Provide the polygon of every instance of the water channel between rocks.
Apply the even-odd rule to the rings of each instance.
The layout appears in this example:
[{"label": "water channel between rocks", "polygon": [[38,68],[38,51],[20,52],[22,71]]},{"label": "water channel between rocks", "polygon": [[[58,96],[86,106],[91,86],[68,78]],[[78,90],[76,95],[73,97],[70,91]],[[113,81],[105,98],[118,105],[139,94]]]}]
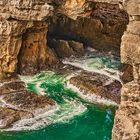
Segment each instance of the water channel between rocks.
[{"label": "water channel between rocks", "polygon": [[[26,84],[28,89],[44,96],[47,96],[52,99],[56,102],[56,106],[48,112],[44,113],[39,112],[35,118],[22,120],[14,124],[12,129],[9,131],[0,133],[0,140],[6,139],[7,140],[110,140],[111,136],[114,118],[115,111],[117,104],[118,99],[120,96],[121,81],[120,77],[122,73],[117,70],[121,67],[120,58],[112,55],[98,54],[92,52],[80,58],[73,57],[63,60],[64,65],[69,65],[77,68],[70,72],[66,72],[46,71],[41,73],[34,76],[21,76],[21,78]],[[87,84],[87,78],[89,82]],[[93,84],[93,87],[89,86]],[[96,92],[94,95],[94,91]]]}]

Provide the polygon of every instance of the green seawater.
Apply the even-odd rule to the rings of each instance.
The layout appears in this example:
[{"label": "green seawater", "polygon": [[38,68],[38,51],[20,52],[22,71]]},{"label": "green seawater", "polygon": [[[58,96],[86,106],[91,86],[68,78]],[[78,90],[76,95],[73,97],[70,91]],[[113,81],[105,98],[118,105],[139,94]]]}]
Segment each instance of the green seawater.
[{"label": "green seawater", "polygon": [[[35,92],[37,94],[42,94],[43,96],[47,96],[52,99],[56,101],[56,105],[57,109],[47,114],[42,114],[34,119],[32,120],[25,120],[24,122],[20,122],[14,126],[12,131],[2,132],[0,134],[0,140],[111,140],[111,137],[114,117],[115,107],[113,106],[101,106],[94,104],[92,104],[86,100],[81,97],[74,89],[70,89],[67,85],[69,75],[60,74],[50,71],[46,71],[48,72],[43,72],[39,74],[32,77],[20,77],[26,84],[28,89]],[[114,78],[114,75],[119,80],[116,69],[120,66],[120,62],[117,58],[113,59],[107,56],[101,56],[95,57],[94,55],[86,58],[77,60],[73,59],[69,61],[64,61],[67,63],[81,68],[90,72],[94,71],[102,74],[106,74]]]},{"label": "green seawater", "polygon": [[12,132],[4,133],[0,135],[0,140],[110,140],[111,138],[111,133],[113,122],[113,116],[111,111],[109,110],[101,110],[100,108],[96,108],[93,106],[88,106],[88,110],[85,113],[81,114],[80,114],[67,122],[62,123],[58,123],[50,125],[47,127],[43,129],[34,131],[16,132]]},{"label": "green seawater", "polygon": [[[69,89],[66,85],[67,81],[68,81],[66,76],[62,75],[56,74],[53,72],[42,72],[42,73],[33,77],[22,77],[22,80],[26,82],[28,89],[37,93],[38,94],[42,92],[43,93],[47,96],[55,100],[59,108],[54,112],[49,115],[43,116],[38,119],[39,124],[34,125],[28,121],[25,123],[21,125],[17,126],[17,130],[21,128],[29,129],[30,128],[34,128],[35,130],[14,131],[8,132],[2,132],[0,135],[0,140],[111,140],[111,133],[113,125],[114,111],[115,109],[112,107],[103,107],[95,105],[94,105],[83,99],[75,92],[71,89]],[[46,127],[46,121],[50,122],[49,123]]]}]

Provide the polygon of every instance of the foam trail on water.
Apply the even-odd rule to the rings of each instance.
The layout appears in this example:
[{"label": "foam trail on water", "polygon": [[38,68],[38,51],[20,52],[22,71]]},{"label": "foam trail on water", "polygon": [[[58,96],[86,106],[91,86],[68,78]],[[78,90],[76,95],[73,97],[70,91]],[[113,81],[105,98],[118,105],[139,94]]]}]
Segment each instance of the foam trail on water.
[{"label": "foam trail on water", "polygon": [[[117,105],[116,103],[110,100],[101,97],[96,95],[90,94],[91,93],[86,94],[82,91],[73,85],[69,84],[69,80],[80,73],[80,71],[76,71],[75,73],[67,75],[60,75],[50,71],[46,71],[48,72],[43,72],[37,75],[33,76],[21,76],[21,80],[25,82],[28,88],[30,89],[30,84],[33,85],[33,91],[37,92],[38,94],[45,95],[57,101],[55,106],[50,106],[48,110],[46,111],[39,111],[35,113],[35,117],[33,118],[27,119],[23,119],[15,123],[12,128],[11,128],[6,131],[13,130],[17,130],[15,131],[22,130],[35,130],[46,126],[55,123],[65,122],[69,122],[73,117],[83,113],[87,110],[87,107],[81,102],[79,98],[77,98],[76,94],[83,98],[85,100],[87,100],[91,102],[95,102],[108,105]],[[70,97],[67,92],[70,89],[75,92],[75,96],[74,97]],[[56,90],[55,89],[58,85],[62,85],[62,91]],[[58,100],[57,97],[61,99]],[[63,94],[60,93],[62,92]]]},{"label": "foam trail on water", "polygon": [[[108,57],[106,58],[98,56],[94,57],[96,56],[86,56],[83,58],[71,58],[65,59],[64,58],[63,63],[66,64],[80,68],[84,70],[92,73],[95,72],[93,73],[98,73],[104,75],[105,75],[113,79],[121,82],[122,84],[122,79],[121,81],[120,77],[122,74],[122,73],[118,71],[116,67],[114,63],[118,63],[120,62],[115,60],[111,62],[109,61],[112,61]],[[104,59],[108,62],[103,62],[104,60]],[[115,68],[112,67],[114,66]]]},{"label": "foam trail on water", "polygon": [[[26,118],[19,121],[15,123],[14,124],[12,128],[5,130],[7,131],[17,130],[15,131],[23,130],[35,130],[47,126],[45,125],[49,125],[55,123],[69,122],[73,117],[83,113],[87,110],[86,106],[81,103],[78,99],[69,97],[70,96],[62,96],[63,103],[56,103],[56,105],[55,106],[51,106],[45,111],[39,111],[34,114],[35,116],[34,118],[26,119]],[[57,83],[60,82],[63,84],[66,81],[73,75],[69,75],[66,79],[62,76],[58,75],[53,72],[44,72],[42,73],[37,75],[33,77],[29,76],[21,76],[21,78],[27,85],[28,88],[28,84],[34,84],[34,89],[38,94],[49,95],[53,94],[53,92],[51,93],[47,93],[47,87],[44,88],[42,87],[41,86],[42,83],[47,83],[57,86]],[[56,93],[54,94],[60,94],[58,93],[60,92]]]},{"label": "foam trail on water", "polygon": [[[67,60],[63,60],[64,65],[65,64],[68,64],[82,69],[89,72],[93,72],[108,76],[109,77],[119,81],[122,83],[121,79],[120,78],[120,73],[116,70],[111,70],[107,68],[102,69],[98,70],[98,69],[91,67],[88,66],[88,65],[81,63],[74,61],[76,62],[71,62]],[[114,74],[116,75],[111,75]]]},{"label": "foam trail on water", "polygon": [[57,105],[49,108],[49,110],[44,112],[45,113],[36,113],[36,116],[33,118],[27,119],[23,119],[15,123],[12,128],[6,130],[6,131],[10,131],[17,130],[15,131],[26,130],[36,130],[40,128],[42,128],[48,125],[56,123],[62,123],[67,122],[72,118],[77,115],[81,114],[86,111],[86,107],[80,103],[79,103],[75,101],[68,101],[67,99],[66,104],[62,105]]},{"label": "foam trail on water", "polygon": [[119,105],[115,102],[108,99],[102,97],[98,95],[91,93],[85,93],[84,89],[82,92],[78,87],[77,87],[72,84],[71,85],[68,81],[67,86],[67,87],[73,90],[79,94],[81,98],[82,97],[84,99],[88,100],[90,102],[103,104],[108,105],[113,105],[117,106]]}]

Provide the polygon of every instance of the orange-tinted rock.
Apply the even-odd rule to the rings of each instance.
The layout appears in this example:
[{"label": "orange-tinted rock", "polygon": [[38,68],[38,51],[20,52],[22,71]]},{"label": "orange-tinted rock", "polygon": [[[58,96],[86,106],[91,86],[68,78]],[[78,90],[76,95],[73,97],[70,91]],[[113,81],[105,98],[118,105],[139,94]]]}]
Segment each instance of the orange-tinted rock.
[{"label": "orange-tinted rock", "polygon": [[[113,50],[117,51],[119,53],[120,48],[121,38],[123,34],[126,29],[126,25],[128,24],[128,16],[126,12],[124,10],[120,9],[118,4],[113,4],[102,2],[103,3],[95,2],[91,2],[77,1],[77,5],[74,1],[67,1],[66,8],[65,5],[62,7],[62,11],[65,7],[64,15],[60,14],[55,18],[54,17],[52,21],[49,28],[49,34],[51,37],[63,39],[63,40],[67,39],[75,40],[75,41],[84,43],[87,46],[91,46],[97,49],[102,50],[104,50],[103,49],[108,51]],[[77,7],[76,9],[73,7]]]},{"label": "orange-tinted rock", "polygon": [[[45,0],[41,1],[36,0],[34,1],[29,1],[15,0],[9,1],[1,0],[0,3],[0,53],[0,79],[4,78],[13,73],[16,72],[18,60],[19,53],[23,47],[22,44],[24,44],[23,39],[25,34],[26,36],[27,34],[26,33],[28,29],[36,32],[37,34],[38,30],[44,30],[43,39],[45,40],[41,40],[43,45],[44,49],[41,49],[41,54],[39,58],[41,62],[42,60],[44,65],[45,58],[50,60],[50,62],[53,61],[52,58],[48,58],[49,56],[54,55],[51,51],[46,49],[45,44],[48,43],[44,41],[46,41],[46,35],[48,27],[48,23],[43,21],[53,14],[53,10],[52,6],[48,5]],[[29,42],[31,42],[31,38],[29,37]],[[45,54],[48,50],[48,55]],[[32,58],[34,53],[30,56]],[[30,36],[30,32],[28,35],[29,36]],[[30,62],[31,61],[27,62],[30,63]]]},{"label": "orange-tinted rock", "polygon": [[[122,63],[129,64],[133,69],[133,75],[134,81],[128,83],[124,85],[123,85],[121,93],[121,103],[115,117],[115,121],[113,129],[112,139],[115,140],[139,140],[140,138],[140,9],[139,11],[140,7],[139,8],[140,2],[137,0],[124,0],[123,2],[124,6],[128,13],[130,17],[130,21],[128,27],[127,25],[127,30],[124,34],[122,38],[121,49],[121,59]],[[126,76],[129,77],[131,73],[127,73]]]},{"label": "orange-tinted rock", "polygon": [[[38,72],[46,68],[52,64],[56,64],[58,62],[57,58],[55,54],[47,45],[47,40],[46,34],[48,27],[46,23],[44,21],[44,25],[42,22],[40,22],[31,29],[27,29],[29,30],[24,34],[23,33],[22,43],[19,55],[18,56],[18,72],[24,74],[33,74]],[[39,26],[40,24],[40,28]]]}]

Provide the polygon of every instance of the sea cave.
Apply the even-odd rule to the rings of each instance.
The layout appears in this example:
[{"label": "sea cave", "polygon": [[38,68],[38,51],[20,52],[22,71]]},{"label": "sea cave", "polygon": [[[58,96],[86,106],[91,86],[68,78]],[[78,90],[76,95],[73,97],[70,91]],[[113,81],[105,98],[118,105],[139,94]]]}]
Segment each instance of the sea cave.
[{"label": "sea cave", "polygon": [[136,0],[41,0],[43,1],[35,0],[0,0],[0,140],[140,140],[140,87],[140,55],[139,51],[140,37],[140,2]]}]

